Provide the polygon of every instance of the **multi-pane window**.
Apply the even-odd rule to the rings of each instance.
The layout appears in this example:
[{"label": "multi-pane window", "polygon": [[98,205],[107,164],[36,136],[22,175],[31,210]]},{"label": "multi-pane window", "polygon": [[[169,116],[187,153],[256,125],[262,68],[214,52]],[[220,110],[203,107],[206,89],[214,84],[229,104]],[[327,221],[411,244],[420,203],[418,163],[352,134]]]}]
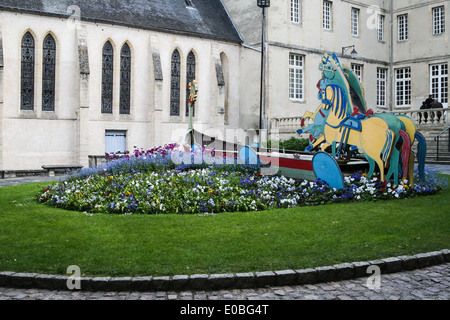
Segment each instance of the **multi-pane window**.
[{"label": "multi-pane window", "polygon": [[399,15],[398,18],[398,41],[404,41],[408,40],[408,15],[406,14],[402,15]]},{"label": "multi-pane window", "polygon": [[172,54],[171,63],[171,80],[170,103],[170,116],[179,116],[180,114],[180,59],[180,55],[178,50],[174,50]]},{"label": "multi-pane window", "polygon": [[[187,59],[186,80],[188,86],[191,82],[192,84],[195,79],[195,74],[196,62],[194,53],[192,51],[188,54]],[[189,114],[189,99],[190,91],[188,87],[187,85],[186,95],[186,116],[190,115]],[[192,116],[195,116],[195,106],[194,104],[192,112]]]},{"label": "multi-pane window", "polygon": [[405,68],[395,69],[395,81],[396,85],[395,87],[396,107],[409,107],[411,104],[411,70],[410,66]]},{"label": "multi-pane window", "polygon": [[291,53],[289,57],[289,98],[295,100],[304,100],[304,58],[302,55],[296,54]]},{"label": "multi-pane window", "polygon": [[360,10],[356,8],[352,8],[351,13],[351,32],[352,36],[358,36],[359,34],[359,14]]},{"label": "multi-pane window", "polygon": [[448,104],[448,66],[447,62],[442,64],[436,64],[430,66],[430,87],[433,98],[444,104]]},{"label": "multi-pane window", "polygon": [[377,68],[377,101],[376,103],[377,107],[382,107],[382,108],[386,107],[386,103],[387,83],[387,69],[383,68]]},{"label": "multi-pane window", "polygon": [[294,23],[300,23],[300,0],[291,0],[291,22]]},{"label": "multi-pane window", "polygon": [[353,71],[356,76],[357,76],[359,81],[362,82],[363,70],[363,66],[358,64],[351,64],[352,71]]},{"label": "multi-pane window", "polygon": [[108,40],[103,47],[102,58],[102,90],[101,109],[101,113],[112,114],[113,108],[113,67],[114,53],[112,44]]},{"label": "multi-pane window", "polygon": [[385,19],[384,15],[378,15],[377,20],[377,37],[378,41],[384,41],[384,23]]},{"label": "multi-pane window", "polygon": [[48,34],[45,38],[43,44],[43,49],[42,88],[42,111],[55,111],[55,76],[56,54],[56,44],[54,39],[52,35]]},{"label": "multi-pane window", "polygon": [[445,33],[445,10],[444,6],[440,6],[432,9],[433,19],[433,35],[437,35]]},{"label": "multi-pane window", "polygon": [[35,60],[35,42],[33,37],[29,31],[22,37],[21,48],[21,110],[34,110],[34,82]]},{"label": "multi-pane window", "polygon": [[131,80],[131,51],[129,46],[126,42],[122,47],[121,52],[120,75],[120,99],[119,114],[130,114]]},{"label": "multi-pane window", "polygon": [[323,1],[323,29],[326,30],[331,30],[332,28],[332,2],[330,1]]}]

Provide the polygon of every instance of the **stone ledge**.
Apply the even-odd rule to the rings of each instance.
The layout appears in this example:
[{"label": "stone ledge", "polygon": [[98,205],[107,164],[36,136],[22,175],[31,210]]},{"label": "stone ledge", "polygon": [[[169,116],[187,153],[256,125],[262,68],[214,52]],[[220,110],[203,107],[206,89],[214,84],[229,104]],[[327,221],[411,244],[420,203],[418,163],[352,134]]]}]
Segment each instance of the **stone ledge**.
[{"label": "stone ledge", "polygon": [[[379,266],[382,274],[413,270],[450,262],[450,249],[407,256],[402,256],[364,262],[344,263],[331,266],[294,270],[269,271],[250,273],[222,274],[202,274],[153,277],[83,277],[79,278],[81,290],[86,291],[148,291],[217,290],[235,288],[251,288],[271,286],[300,285],[344,280],[371,276],[367,271],[368,267],[374,265]],[[54,290],[69,290],[67,286],[69,276],[31,273],[18,273],[5,271],[0,273],[0,287],[31,288]],[[77,279],[69,278],[72,283]]]}]

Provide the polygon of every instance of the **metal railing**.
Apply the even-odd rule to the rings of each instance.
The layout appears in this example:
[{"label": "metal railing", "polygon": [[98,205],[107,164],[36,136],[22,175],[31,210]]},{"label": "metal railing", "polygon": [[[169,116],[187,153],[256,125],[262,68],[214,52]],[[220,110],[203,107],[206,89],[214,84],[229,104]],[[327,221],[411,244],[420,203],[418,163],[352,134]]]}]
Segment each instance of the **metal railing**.
[{"label": "metal railing", "polygon": [[[434,137],[434,141],[436,142],[436,160],[438,161],[443,160],[444,156],[442,158],[443,152],[445,152],[444,155],[448,155],[444,158],[447,160],[450,160],[450,127],[449,127],[444,130]],[[444,149],[445,150],[447,151],[442,151],[440,149],[442,145]],[[447,134],[447,141],[445,141],[445,134]]]}]

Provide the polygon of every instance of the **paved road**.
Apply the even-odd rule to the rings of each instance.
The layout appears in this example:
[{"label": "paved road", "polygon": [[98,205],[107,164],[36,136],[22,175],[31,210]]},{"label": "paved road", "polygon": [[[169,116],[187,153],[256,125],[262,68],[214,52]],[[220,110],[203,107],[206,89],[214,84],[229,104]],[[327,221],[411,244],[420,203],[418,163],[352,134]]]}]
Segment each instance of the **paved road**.
[{"label": "paved road", "polygon": [[422,269],[392,274],[380,275],[379,289],[375,286],[378,282],[372,281],[374,276],[336,282],[330,282],[307,285],[275,287],[252,289],[237,289],[213,291],[184,291],[180,292],[170,291],[142,292],[100,292],[74,291],[58,291],[30,289],[0,288],[0,300],[181,300],[185,301],[204,300],[214,301],[235,300],[372,300],[450,300],[450,262]]}]

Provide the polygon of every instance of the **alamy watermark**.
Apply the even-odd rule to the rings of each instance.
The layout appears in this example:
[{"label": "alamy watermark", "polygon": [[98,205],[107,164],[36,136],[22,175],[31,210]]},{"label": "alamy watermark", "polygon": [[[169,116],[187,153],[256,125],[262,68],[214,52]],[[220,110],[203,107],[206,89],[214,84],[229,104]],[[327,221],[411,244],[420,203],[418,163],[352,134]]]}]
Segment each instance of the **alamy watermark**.
[{"label": "alamy watermark", "polygon": [[372,265],[367,268],[367,272],[365,272],[373,275],[369,276],[366,282],[367,286],[370,290],[376,290],[380,289],[381,285],[381,271],[379,266],[375,265]]},{"label": "alamy watermark", "polygon": [[379,25],[381,13],[381,9],[380,7],[375,5],[372,5],[367,8],[366,13],[369,15],[366,21],[366,25],[369,30],[374,30],[379,29],[380,25]]},{"label": "alamy watermark", "polygon": [[[279,130],[271,130],[270,133],[266,130],[221,129],[213,128],[207,128],[202,131],[200,127],[200,132],[209,137],[215,137],[214,142],[204,146],[196,145],[197,149],[194,147],[191,153],[184,150],[173,150],[171,153],[171,159],[174,164],[199,164],[203,163],[210,164],[257,164],[261,165],[261,175],[273,175],[277,173],[279,169]],[[183,141],[186,136],[186,128],[180,128],[172,131],[171,141]],[[237,163],[233,157],[224,156],[224,153],[228,154],[233,152],[237,152]],[[241,146],[239,150],[234,150],[236,145]],[[270,140],[270,149],[268,146]]]},{"label": "alamy watermark", "polygon": [[72,274],[67,280],[66,284],[68,289],[70,290],[74,290],[75,289],[80,290],[81,288],[81,274],[80,267],[76,265],[72,265],[67,268],[67,274]]}]

